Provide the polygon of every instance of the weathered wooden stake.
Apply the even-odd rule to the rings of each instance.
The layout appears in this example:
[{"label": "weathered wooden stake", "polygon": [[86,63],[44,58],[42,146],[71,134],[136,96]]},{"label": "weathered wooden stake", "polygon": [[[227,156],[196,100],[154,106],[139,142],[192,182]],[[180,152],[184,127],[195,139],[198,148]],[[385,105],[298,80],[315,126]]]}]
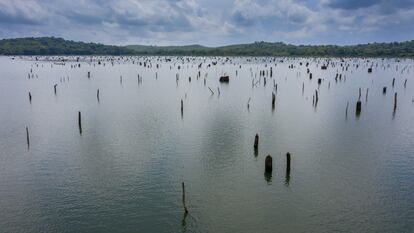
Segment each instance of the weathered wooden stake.
[{"label": "weathered wooden stake", "polygon": [[31,93],[29,91],[29,101],[31,104],[32,98]]},{"label": "weathered wooden stake", "polygon": [[82,130],[81,117],[81,113],[82,112],[78,111],[78,122],[79,130],[80,134],[82,134]]},{"label": "weathered wooden stake", "polygon": [[387,87],[383,87],[383,94],[386,94]]},{"label": "weathered wooden stake", "polygon": [[366,93],[366,103],[368,100],[368,96],[369,88],[367,88]]},{"label": "weathered wooden stake", "polygon": [[275,107],[275,98],[276,98],[274,93],[272,91],[272,109],[276,108]]},{"label": "weathered wooden stake", "polygon": [[265,162],[265,172],[272,172],[272,156],[271,158],[270,153],[267,157],[266,155]]},{"label": "weathered wooden stake", "polygon": [[360,115],[361,111],[362,105],[360,100],[358,100],[356,106],[356,115]]},{"label": "weathered wooden stake", "polygon": [[54,93],[56,96],[57,92],[57,84],[54,84]]},{"label": "weathered wooden stake", "polygon": [[182,183],[182,199],[184,211],[185,214],[188,214],[188,210],[186,206],[185,199],[185,185],[183,181]]},{"label": "weathered wooden stake", "polygon": [[97,100],[99,103],[100,99],[100,95],[99,97],[100,91],[101,90],[97,89]]},{"label": "weathered wooden stake", "polygon": [[394,96],[394,113],[396,111],[397,105],[397,91]]},{"label": "weathered wooden stake", "polygon": [[258,148],[259,140],[259,136],[257,133],[255,136],[254,145],[254,149],[257,150]]},{"label": "weathered wooden stake", "polygon": [[304,93],[304,81],[302,84],[302,96]]},{"label": "weathered wooden stake", "polygon": [[181,114],[183,114],[183,100],[181,98]]},{"label": "weathered wooden stake", "polygon": [[290,168],[291,156],[289,152],[286,154],[286,163],[287,161],[286,166],[286,173],[287,175],[290,174]]},{"label": "weathered wooden stake", "polygon": [[251,97],[249,97],[247,104],[247,108],[249,111]]},{"label": "weathered wooden stake", "polygon": [[28,126],[26,126],[26,132],[27,144],[28,148],[30,146],[30,142],[29,133]]},{"label": "weathered wooden stake", "polygon": [[346,118],[348,114],[349,101],[347,101],[346,110]]}]

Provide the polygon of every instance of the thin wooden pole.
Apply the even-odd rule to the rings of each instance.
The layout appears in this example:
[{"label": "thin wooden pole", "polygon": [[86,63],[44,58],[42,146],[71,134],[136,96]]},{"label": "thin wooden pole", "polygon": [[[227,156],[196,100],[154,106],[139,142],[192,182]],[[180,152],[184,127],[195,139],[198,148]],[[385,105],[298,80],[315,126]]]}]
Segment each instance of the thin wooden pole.
[{"label": "thin wooden pole", "polygon": [[28,126],[26,126],[26,132],[27,146],[29,147],[30,146],[30,142],[29,133]]},{"label": "thin wooden pole", "polygon": [[82,133],[82,128],[81,117],[81,113],[79,110],[78,115],[78,121],[79,131],[81,135]]},{"label": "thin wooden pole", "polygon": [[396,111],[397,105],[397,91],[394,96],[394,113]]},{"label": "thin wooden pole", "polygon": [[183,206],[185,214],[189,213],[188,212],[188,210],[186,206],[185,199],[185,185],[183,181],[182,184],[182,198]]}]

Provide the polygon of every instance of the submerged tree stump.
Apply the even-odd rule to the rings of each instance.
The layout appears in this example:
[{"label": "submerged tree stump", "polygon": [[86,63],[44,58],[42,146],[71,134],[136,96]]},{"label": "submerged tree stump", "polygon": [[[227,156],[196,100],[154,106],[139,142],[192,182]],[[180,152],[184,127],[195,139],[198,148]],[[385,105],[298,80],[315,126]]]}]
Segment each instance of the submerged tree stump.
[{"label": "submerged tree stump", "polygon": [[272,172],[272,168],[273,170],[272,165],[273,165],[272,162],[272,156],[271,158],[270,154],[266,156],[265,161],[265,172]]},{"label": "submerged tree stump", "polygon": [[224,83],[229,83],[229,76],[221,76],[219,80],[219,82]]},{"label": "submerged tree stump", "polygon": [[356,115],[360,115],[362,107],[362,104],[360,100],[358,100],[356,106]]}]

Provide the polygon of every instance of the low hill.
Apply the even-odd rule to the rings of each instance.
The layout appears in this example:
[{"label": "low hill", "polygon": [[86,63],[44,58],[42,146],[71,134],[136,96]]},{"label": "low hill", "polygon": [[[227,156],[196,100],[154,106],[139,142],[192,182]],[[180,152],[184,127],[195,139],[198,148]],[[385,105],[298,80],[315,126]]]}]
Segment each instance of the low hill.
[{"label": "low hill", "polygon": [[134,53],[134,51],[124,47],[115,46],[92,43],[77,42],[68,40],[65,40],[61,38],[47,37],[41,37],[39,38],[28,38],[6,39],[0,40],[0,54],[5,55],[126,55]]},{"label": "low hill", "polygon": [[241,44],[216,47],[206,47],[199,45],[175,46],[150,46],[138,45],[118,46],[90,43],[78,42],[51,37],[41,37],[39,38],[28,38],[6,39],[0,40],[0,54],[3,55],[171,55],[194,56],[311,56],[358,57],[407,57],[414,58],[414,40],[404,42],[382,43],[374,43],[344,46],[332,45],[293,45],[280,42],[271,43],[269,42],[258,42],[247,44]]}]

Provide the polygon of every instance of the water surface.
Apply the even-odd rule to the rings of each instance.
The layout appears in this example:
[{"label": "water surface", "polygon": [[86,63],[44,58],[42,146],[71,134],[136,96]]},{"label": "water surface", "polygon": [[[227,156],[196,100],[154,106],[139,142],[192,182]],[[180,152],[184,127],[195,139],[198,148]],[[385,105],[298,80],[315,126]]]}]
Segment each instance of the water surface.
[{"label": "water surface", "polygon": [[[284,58],[191,58],[135,57],[115,58],[113,64],[104,57],[59,63],[23,58],[0,57],[0,232],[414,232],[414,226],[414,64],[412,60],[379,59],[331,59],[327,71],[320,68],[326,59]],[[273,157],[273,171],[271,176],[264,174],[264,157],[269,154]],[[185,219],[181,199],[181,184],[186,183],[186,198],[189,214]],[[356,117],[355,107],[359,97],[361,87],[362,113]],[[286,152],[292,155],[290,175],[286,175]],[[223,73],[230,76],[230,84],[220,84],[218,80]],[[252,148],[256,132],[260,137],[258,153]],[[316,107],[311,103],[316,89],[320,99]],[[78,127],[78,111],[82,111],[82,135]],[[271,101],[277,83],[276,102],[273,111]],[[395,91],[398,95],[397,110],[393,111]],[[26,142],[26,125],[30,133],[30,147]],[[265,70],[266,84],[259,73]],[[307,73],[307,61],[313,80]],[[181,98],[184,110],[182,116],[180,109]],[[387,94],[382,93],[383,86],[387,86]],[[98,87],[100,91],[99,103],[96,94]],[[373,73],[367,73],[368,67],[373,67]],[[343,76],[335,82],[336,73]],[[29,91],[33,97],[30,104],[28,95]],[[52,87],[57,84],[56,96]],[[318,87],[317,78],[323,79]],[[143,81],[138,84],[138,74]],[[270,66],[274,72],[270,78]],[[105,60],[99,65],[97,59]]]}]

